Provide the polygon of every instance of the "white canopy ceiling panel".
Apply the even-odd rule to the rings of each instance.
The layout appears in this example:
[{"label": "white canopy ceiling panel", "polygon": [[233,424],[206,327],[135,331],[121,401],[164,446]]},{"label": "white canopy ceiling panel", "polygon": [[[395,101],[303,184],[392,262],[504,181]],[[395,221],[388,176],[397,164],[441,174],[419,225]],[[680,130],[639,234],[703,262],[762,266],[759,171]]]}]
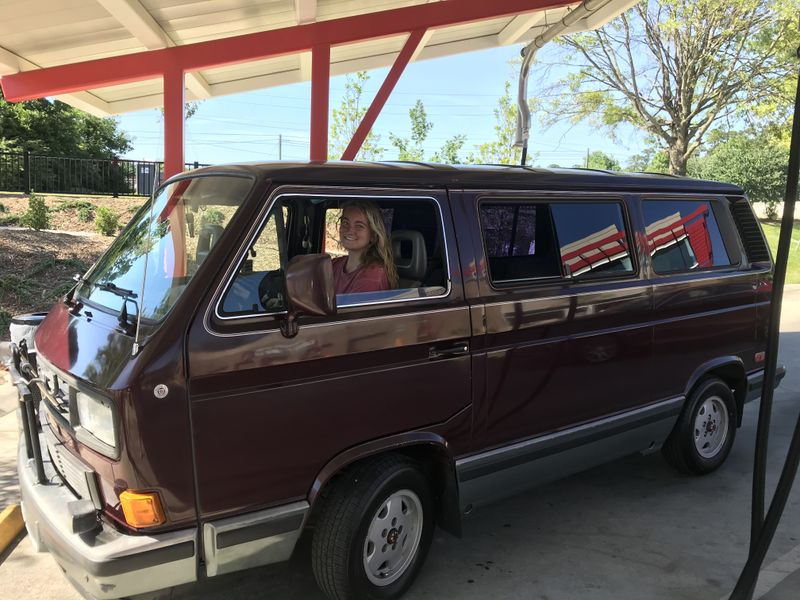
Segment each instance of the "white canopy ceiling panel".
[{"label": "white canopy ceiling panel", "polygon": [[[29,60],[40,67],[46,67],[79,62],[147,50],[138,41],[127,36],[123,38],[112,35],[108,31],[93,37],[93,43],[89,45],[82,45],[66,48],[66,57],[64,47],[43,48],[40,52],[28,53]],[[111,39],[103,42],[102,38],[107,34]]]},{"label": "white canopy ceiling panel", "polygon": [[238,64],[227,67],[204,70],[202,73],[211,86],[228,81],[237,80],[254,77],[264,74],[269,74],[295,70],[299,70],[296,56],[284,56],[275,58]]},{"label": "white canopy ceiling panel", "polygon": [[[212,40],[388,10],[433,3],[441,0],[2,0],[2,18],[0,22],[0,77],[19,72]],[[563,17],[569,9],[558,8],[429,30],[413,56],[413,60],[423,60],[528,41],[542,32],[544,24],[553,24]],[[225,66],[187,74],[187,99],[230,94],[309,80],[311,73],[310,51],[297,54]],[[65,101],[95,114],[110,114],[160,106],[162,102],[162,83],[160,78],[59,96]],[[330,74],[337,75],[353,71],[391,66],[407,38],[406,34],[332,47]],[[611,0],[607,5],[590,18],[578,23],[576,29],[598,26],[630,7],[636,0]]]}]

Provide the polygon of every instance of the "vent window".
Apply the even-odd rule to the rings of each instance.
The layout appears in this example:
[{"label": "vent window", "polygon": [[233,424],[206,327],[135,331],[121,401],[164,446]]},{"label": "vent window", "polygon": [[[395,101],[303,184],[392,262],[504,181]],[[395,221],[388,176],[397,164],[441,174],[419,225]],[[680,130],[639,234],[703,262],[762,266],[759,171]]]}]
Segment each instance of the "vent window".
[{"label": "vent window", "polygon": [[730,205],[731,212],[744,247],[748,258],[750,262],[769,262],[771,258],[769,250],[765,241],[759,224],[753,213],[748,201],[745,199],[733,199]]}]

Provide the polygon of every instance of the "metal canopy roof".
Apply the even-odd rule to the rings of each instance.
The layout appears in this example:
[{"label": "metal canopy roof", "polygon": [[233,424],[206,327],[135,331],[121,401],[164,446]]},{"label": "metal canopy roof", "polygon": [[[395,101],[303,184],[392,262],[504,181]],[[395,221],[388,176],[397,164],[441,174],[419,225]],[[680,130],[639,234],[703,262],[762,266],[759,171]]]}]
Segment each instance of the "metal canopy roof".
[{"label": "metal canopy roof", "polygon": [[[0,3],[0,75],[9,75],[70,64],[139,53],[334,20],[344,27],[357,24],[349,18],[438,2],[424,0],[7,0]],[[561,19],[580,2],[552,1],[549,8],[427,29],[411,60],[421,60],[530,41]],[[201,99],[311,80],[313,55],[309,50],[261,59],[204,68],[186,73],[186,100]],[[60,100],[96,115],[103,116],[163,106],[163,81],[159,76],[59,95]],[[338,75],[353,71],[391,66],[408,38],[408,32],[350,42],[330,47],[330,75]],[[609,0],[596,11],[570,28],[568,32],[597,28],[633,5],[637,0]],[[477,2],[469,0],[448,0],[455,15]],[[372,32],[366,27],[362,37],[369,38]],[[481,0],[490,6],[499,0]],[[532,0],[530,7],[543,4]],[[136,60],[149,60],[147,54]]]}]

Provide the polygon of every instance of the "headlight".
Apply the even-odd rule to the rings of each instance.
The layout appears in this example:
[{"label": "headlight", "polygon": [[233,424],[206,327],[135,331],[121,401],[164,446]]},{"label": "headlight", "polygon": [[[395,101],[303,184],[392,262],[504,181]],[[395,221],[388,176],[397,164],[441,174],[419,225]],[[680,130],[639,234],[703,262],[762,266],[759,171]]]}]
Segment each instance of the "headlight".
[{"label": "headlight", "polygon": [[116,446],[113,411],[110,400],[103,397],[91,395],[79,391],[75,394],[80,426],[86,430],[102,442],[112,447]]}]

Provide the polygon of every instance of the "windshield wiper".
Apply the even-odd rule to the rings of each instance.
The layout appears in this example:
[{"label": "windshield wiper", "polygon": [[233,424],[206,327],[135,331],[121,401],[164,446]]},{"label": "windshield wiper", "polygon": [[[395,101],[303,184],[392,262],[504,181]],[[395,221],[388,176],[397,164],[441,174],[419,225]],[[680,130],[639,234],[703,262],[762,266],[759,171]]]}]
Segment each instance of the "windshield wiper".
[{"label": "windshield wiper", "polygon": [[131,301],[136,309],[136,314],[138,314],[138,305],[135,299],[138,297],[138,294],[130,290],[118,286],[111,282],[103,282],[94,284],[96,288],[113,293],[123,299],[123,303],[118,316],[119,325],[129,334],[128,328],[133,324],[128,321],[128,316],[127,305]]},{"label": "windshield wiper", "polygon": [[97,288],[110,292],[125,299],[134,299],[138,297],[136,293],[131,290],[126,289],[118,286],[111,282],[102,282],[94,284]]}]

